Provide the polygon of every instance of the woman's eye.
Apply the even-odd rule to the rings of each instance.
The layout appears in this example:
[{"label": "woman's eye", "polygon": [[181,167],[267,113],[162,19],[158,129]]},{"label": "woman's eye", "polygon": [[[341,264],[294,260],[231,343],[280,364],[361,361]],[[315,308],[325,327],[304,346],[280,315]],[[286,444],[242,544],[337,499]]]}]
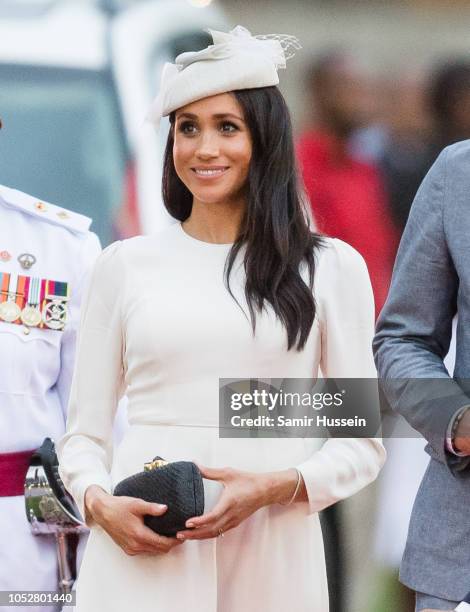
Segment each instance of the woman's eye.
[{"label": "woman's eye", "polygon": [[196,127],[194,123],[187,121],[188,122],[183,122],[179,127],[179,131],[185,134],[194,134],[196,131]]},{"label": "woman's eye", "polygon": [[224,122],[221,126],[223,132],[228,133],[236,132],[238,129],[236,125],[230,122]]}]

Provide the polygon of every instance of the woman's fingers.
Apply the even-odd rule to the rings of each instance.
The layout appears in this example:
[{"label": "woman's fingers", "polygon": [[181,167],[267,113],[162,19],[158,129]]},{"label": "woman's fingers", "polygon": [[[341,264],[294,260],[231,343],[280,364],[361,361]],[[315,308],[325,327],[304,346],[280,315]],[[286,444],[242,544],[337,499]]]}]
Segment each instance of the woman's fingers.
[{"label": "woman's fingers", "polygon": [[211,523],[218,522],[231,506],[231,500],[222,494],[220,499],[211,511],[200,516],[191,518],[186,521],[185,526],[189,529],[198,527],[207,526]]},{"label": "woman's fingers", "polygon": [[144,527],[140,535],[142,545],[149,549],[149,552],[157,550],[161,552],[167,552],[173,548],[173,547],[182,543],[179,539],[173,538],[157,534],[150,529],[151,528]]},{"label": "woman's fingers", "polygon": [[183,543],[177,539],[158,535],[145,525],[143,521],[143,515],[162,516],[167,510],[167,506],[162,504],[154,503],[131,497],[114,497],[111,501],[109,511],[102,526],[112,538],[122,549],[127,555],[135,555],[143,553],[156,554],[169,552],[174,547]]},{"label": "woman's fingers", "polygon": [[186,540],[195,540],[211,538],[216,537],[219,533],[215,528],[201,527],[202,528],[186,530],[177,533],[177,539],[182,542]]},{"label": "woman's fingers", "polygon": [[204,466],[200,464],[196,464],[198,467],[203,477],[210,480],[224,481],[229,475],[229,470],[226,468],[211,468]]},{"label": "woman's fingers", "polygon": [[234,514],[230,510],[231,506],[230,502],[226,502],[216,507],[209,513],[189,520],[186,524],[188,529],[180,531],[176,534],[177,538],[182,540],[189,539],[200,539],[214,537],[220,535],[219,530],[221,529],[225,531],[233,526],[232,521]]},{"label": "woman's fingers", "polygon": [[224,517],[224,519],[218,522],[195,529],[185,530],[177,533],[177,539],[181,541],[190,540],[199,540],[217,537],[237,525],[228,517]]},{"label": "woman's fingers", "polygon": [[148,502],[140,499],[136,499],[133,505],[133,510],[136,514],[143,515],[162,516],[167,510],[167,506],[163,504]]},{"label": "woman's fingers", "polygon": [[133,536],[127,541],[123,547],[126,554],[133,555],[145,553],[153,554],[160,553],[166,553],[176,546],[182,544],[183,542],[179,540],[157,534],[149,528],[142,526],[142,528],[137,530]]}]

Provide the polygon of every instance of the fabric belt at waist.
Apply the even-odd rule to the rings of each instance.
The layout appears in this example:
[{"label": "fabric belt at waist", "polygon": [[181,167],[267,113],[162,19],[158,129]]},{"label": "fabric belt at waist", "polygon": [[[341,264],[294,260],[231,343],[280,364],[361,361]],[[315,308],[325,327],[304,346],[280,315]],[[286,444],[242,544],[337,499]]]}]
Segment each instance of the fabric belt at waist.
[{"label": "fabric belt at waist", "polygon": [[0,454],[0,497],[7,497],[24,495],[24,487],[25,479],[31,457],[35,451],[32,450]]}]

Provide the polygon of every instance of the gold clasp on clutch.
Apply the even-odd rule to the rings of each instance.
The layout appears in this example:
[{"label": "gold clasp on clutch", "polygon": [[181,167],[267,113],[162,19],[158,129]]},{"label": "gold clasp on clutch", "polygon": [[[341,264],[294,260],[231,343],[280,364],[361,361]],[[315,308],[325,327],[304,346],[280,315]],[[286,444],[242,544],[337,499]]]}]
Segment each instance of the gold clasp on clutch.
[{"label": "gold clasp on clutch", "polygon": [[169,462],[165,460],[160,457],[156,457],[150,462],[148,462],[144,464],[144,471],[150,471],[154,469],[156,469],[168,464]]}]

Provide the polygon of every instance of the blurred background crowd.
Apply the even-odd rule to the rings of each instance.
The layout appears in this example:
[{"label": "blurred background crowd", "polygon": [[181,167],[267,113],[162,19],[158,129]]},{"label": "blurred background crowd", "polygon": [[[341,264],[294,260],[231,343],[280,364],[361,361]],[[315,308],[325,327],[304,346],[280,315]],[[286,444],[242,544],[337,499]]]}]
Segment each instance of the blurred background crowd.
[{"label": "blurred background crowd", "polygon": [[[371,275],[378,315],[386,297],[396,250],[415,194],[425,174],[443,146],[470,137],[470,2],[435,0],[348,0],[45,0],[0,0],[0,114],[4,126],[0,136],[0,182],[90,216],[104,247],[115,239],[155,231],[169,221],[160,201],[161,162],[168,124],[157,134],[143,119],[156,92],[163,63],[183,51],[206,47],[211,42],[205,28],[228,30],[240,23],[254,34],[287,33],[300,37],[303,48],[281,76],[281,88],[292,111],[299,166],[318,230],[351,243],[365,258]],[[389,440],[389,462],[375,486],[324,514],[332,612],[412,612],[412,595],[398,585],[397,572],[413,498],[426,464],[422,440]]]}]

